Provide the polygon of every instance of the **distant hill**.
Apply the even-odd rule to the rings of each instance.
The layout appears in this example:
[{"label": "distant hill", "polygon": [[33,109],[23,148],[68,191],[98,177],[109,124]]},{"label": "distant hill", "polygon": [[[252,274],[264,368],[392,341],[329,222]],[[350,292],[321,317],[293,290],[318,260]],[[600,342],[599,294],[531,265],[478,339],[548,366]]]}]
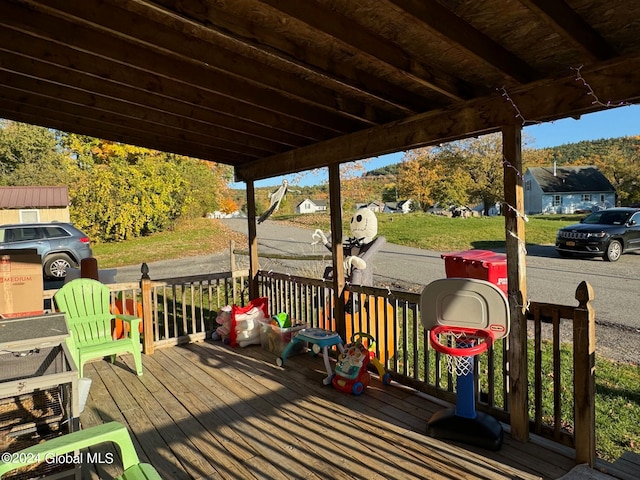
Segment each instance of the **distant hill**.
[{"label": "distant hill", "polygon": [[396,163],[379,168],[374,170],[368,171],[362,177],[378,177],[393,176],[397,175],[399,163]]},{"label": "distant hill", "polygon": [[588,141],[583,141],[539,150],[550,152],[555,155],[559,163],[563,164],[568,163],[573,163],[582,158],[589,158],[599,156],[603,156],[613,149],[618,149],[625,157],[630,156],[640,148],[640,136],[632,137],[621,137],[609,139],[603,139]]},{"label": "distant hill", "polygon": [[[615,148],[619,149],[624,156],[631,155],[640,149],[640,136],[632,136],[630,137],[619,137],[615,138],[576,142],[553,147],[538,149],[544,152],[548,152],[554,155],[557,159],[559,164],[571,164],[582,158],[589,158],[597,156],[602,156],[611,150]],[[397,175],[399,163],[394,164],[368,171],[363,176],[364,178],[393,176]]]}]

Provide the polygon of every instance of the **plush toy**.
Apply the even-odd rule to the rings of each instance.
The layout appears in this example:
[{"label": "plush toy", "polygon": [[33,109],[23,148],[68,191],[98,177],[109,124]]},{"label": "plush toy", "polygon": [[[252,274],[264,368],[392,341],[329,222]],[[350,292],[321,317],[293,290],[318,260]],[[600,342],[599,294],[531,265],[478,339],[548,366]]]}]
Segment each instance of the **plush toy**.
[{"label": "plush toy", "polygon": [[[353,237],[347,238],[343,244],[344,264],[345,273],[347,282],[353,285],[373,286],[373,274],[372,261],[373,257],[382,247],[386,242],[385,238],[377,235],[378,226],[375,214],[369,208],[360,208],[354,214],[351,219],[350,227]],[[316,229],[312,237],[315,244],[321,243],[331,251],[331,243],[320,229]],[[332,268],[328,267],[323,278],[328,279],[332,278]]]},{"label": "plush toy", "polygon": [[231,346],[237,346],[244,347],[253,344],[261,344],[260,336],[261,326],[265,323],[269,324],[269,320],[266,296],[252,300],[247,306],[243,307],[234,305],[232,308]]},{"label": "plush toy", "polygon": [[216,323],[219,325],[212,335],[212,340],[222,340],[226,344],[230,344],[230,336],[232,321],[232,314],[231,316],[232,306],[224,306],[218,313],[216,317]]}]

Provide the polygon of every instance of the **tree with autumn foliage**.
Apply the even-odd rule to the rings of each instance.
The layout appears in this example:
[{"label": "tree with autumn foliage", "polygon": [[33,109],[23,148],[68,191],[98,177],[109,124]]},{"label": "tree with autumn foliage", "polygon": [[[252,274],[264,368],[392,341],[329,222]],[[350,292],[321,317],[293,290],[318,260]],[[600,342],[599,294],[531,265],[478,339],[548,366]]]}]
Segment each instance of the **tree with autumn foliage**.
[{"label": "tree with autumn foliage", "polygon": [[[401,196],[416,200],[424,211],[436,203],[446,208],[450,206],[468,206],[482,202],[486,215],[490,207],[503,200],[504,194],[504,168],[501,134],[491,134],[475,138],[471,138],[453,142],[435,147],[420,148],[407,153],[398,169],[398,190]],[[523,162],[530,166],[544,165],[548,163],[551,153],[542,151],[528,150],[523,150]]]},{"label": "tree with autumn foliage", "polygon": [[75,223],[94,238],[104,241],[116,241],[164,230],[180,216],[202,216],[207,212],[215,210],[228,195],[227,181],[230,177],[229,167],[139,147],[72,134],[60,134],[60,143],[74,163],[70,170],[71,213]]},{"label": "tree with autumn foliage", "polygon": [[220,211],[226,214],[232,214],[232,213],[237,211],[238,209],[238,205],[232,198],[228,197],[221,201],[219,208]]},{"label": "tree with autumn foliage", "polygon": [[589,163],[595,165],[612,184],[616,190],[618,203],[622,205],[634,205],[640,203],[640,146],[637,146],[630,154],[624,155],[619,147],[614,146],[605,153],[600,155],[589,158]]}]

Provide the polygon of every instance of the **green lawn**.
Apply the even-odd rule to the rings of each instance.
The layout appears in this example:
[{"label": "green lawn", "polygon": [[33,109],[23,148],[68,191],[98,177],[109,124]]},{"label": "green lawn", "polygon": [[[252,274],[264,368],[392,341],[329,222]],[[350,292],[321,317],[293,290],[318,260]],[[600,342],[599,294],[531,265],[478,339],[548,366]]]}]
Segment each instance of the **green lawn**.
[{"label": "green lawn", "polygon": [[240,245],[246,248],[246,241],[243,235],[230,231],[218,221],[202,218],[179,221],[170,230],[121,242],[111,243],[92,244],[93,253],[97,260],[100,268],[111,268],[132,265],[139,265],[143,263],[216,253],[229,248],[229,240],[233,239]]},{"label": "green lawn", "polygon": [[[422,213],[411,213],[403,215],[378,214],[378,232],[392,243],[444,252],[464,250],[475,248],[486,249],[505,248],[505,233],[504,218],[500,216],[491,217],[453,218]],[[525,243],[542,245],[554,244],[557,231],[561,227],[578,222],[585,215],[540,215],[529,217],[525,225]],[[328,213],[315,215],[279,216],[274,218],[307,228],[319,228],[325,231],[330,230]],[[350,236],[349,219],[343,220],[344,235]]]}]

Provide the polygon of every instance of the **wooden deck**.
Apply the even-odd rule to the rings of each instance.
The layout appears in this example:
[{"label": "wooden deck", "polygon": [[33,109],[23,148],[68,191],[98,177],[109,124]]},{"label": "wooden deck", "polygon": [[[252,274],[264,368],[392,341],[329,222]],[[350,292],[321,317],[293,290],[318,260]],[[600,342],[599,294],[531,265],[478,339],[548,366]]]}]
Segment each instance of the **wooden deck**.
[{"label": "wooden deck", "polygon": [[[129,427],[142,461],[151,462],[165,479],[364,479],[511,479],[558,478],[574,467],[572,459],[536,444],[513,442],[508,434],[499,453],[445,442],[424,435],[426,420],[441,406],[407,388],[394,385],[385,387],[376,378],[362,396],[356,397],[322,385],[323,361],[308,354],[289,358],[284,368],[276,367],[274,355],[257,346],[233,349],[218,343],[204,342],[158,350],[152,356],[143,356],[144,375],[138,378],[132,371],[133,360],[130,355],[121,356],[113,366],[104,360],[88,364],[84,373],[93,380],[89,400],[81,418],[84,427],[113,420],[121,421]],[[83,478],[99,478],[100,473],[113,473],[118,467],[104,463],[84,473]]]}]

